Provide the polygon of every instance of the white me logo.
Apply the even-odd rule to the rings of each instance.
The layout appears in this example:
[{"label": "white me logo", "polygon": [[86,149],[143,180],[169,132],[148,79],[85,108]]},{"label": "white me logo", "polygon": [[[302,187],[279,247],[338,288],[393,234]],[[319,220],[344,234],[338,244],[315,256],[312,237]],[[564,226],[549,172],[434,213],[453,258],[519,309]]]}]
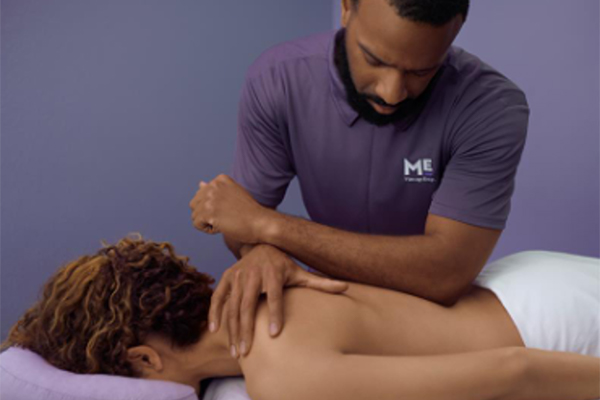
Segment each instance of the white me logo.
[{"label": "white me logo", "polygon": [[435,178],[433,178],[434,170],[433,171],[432,159],[426,158],[422,159],[418,159],[415,163],[405,158],[404,161],[404,176],[405,182],[412,182],[421,183],[428,182],[430,183],[435,182]]}]

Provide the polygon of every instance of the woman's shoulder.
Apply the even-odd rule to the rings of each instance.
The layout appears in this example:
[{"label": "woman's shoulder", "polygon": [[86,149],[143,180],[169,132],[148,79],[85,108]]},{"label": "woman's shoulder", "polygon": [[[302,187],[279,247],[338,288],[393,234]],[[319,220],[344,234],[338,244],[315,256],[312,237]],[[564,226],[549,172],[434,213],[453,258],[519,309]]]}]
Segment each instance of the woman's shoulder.
[{"label": "woman's shoulder", "polygon": [[247,356],[240,359],[240,364],[245,375],[255,368],[259,368],[281,356],[292,357],[309,354],[313,352],[336,351],[340,350],[353,327],[358,323],[355,300],[346,296],[338,294],[331,294],[313,289],[293,287],[285,289],[283,293],[283,313],[284,317],[283,326],[278,335],[273,337],[269,334],[270,316],[270,310],[266,299],[260,299],[255,319],[254,334],[250,351]]},{"label": "woman's shoulder", "polygon": [[[338,340],[341,328],[353,323],[358,305],[355,300],[343,294],[333,294],[313,289],[298,287],[284,289],[283,298],[283,327],[276,338],[282,343],[289,340],[300,346],[309,346],[316,347],[320,345],[332,346],[331,340]],[[259,304],[255,324],[255,335],[265,338],[272,339],[268,333],[268,329],[270,321],[270,312],[267,300],[263,299]]]},{"label": "woman's shoulder", "polygon": [[[322,324],[334,317],[339,320],[345,316],[360,304],[354,298],[346,294],[353,289],[350,289],[345,293],[334,294],[315,289],[300,287],[291,287],[285,289],[283,298],[284,304],[284,314],[285,318],[294,321],[299,318],[298,322],[304,325],[314,323]],[[266,310],[268,315],[268,305],[266,300],[261,303],[262,308]]]}]

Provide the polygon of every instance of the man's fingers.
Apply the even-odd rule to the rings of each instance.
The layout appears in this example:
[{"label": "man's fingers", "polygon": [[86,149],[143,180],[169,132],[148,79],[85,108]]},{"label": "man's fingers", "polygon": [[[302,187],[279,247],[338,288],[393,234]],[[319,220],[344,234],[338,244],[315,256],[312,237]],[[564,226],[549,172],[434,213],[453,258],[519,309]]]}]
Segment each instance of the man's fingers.
[{"label": "man's fingers", "polygon": [[215,229],[213,225],[208,224],[204,223],[201,223],[200,226],[196,226],[197,228],[206,233],[209,234],[213,235],[219,233],[219,231]]},{"label": "man's fingers", "polygon": [[201,216],[200,212],[194,211],[192,214],[192,218],[193,226],[198,229],[208,234],[213,234],[220,233],[219,229],[216,229],[213,223],[214,221],[212,217],[207,220]]},{"label": "man's fingers", "polygon": [[240,313],[240,331],[241,341],[239,345],[240,354],[245,356],[249,352],[253,338],[254,324],[257,305],[261,290],[261,279],[257,276],[253,275],[248,277],[248,281],[244,290],[242,297]]},{"label": "man's fingers", "polygon": [[228,321],[229,343],[232,357],[237,358],[239,354],[239,350],[237,346],[239,339],[239,320],[240,306],[242,295],[242,270],[238,268],[235,272],[231,296],[228,302]]},{"label": "man's fingers", "polygon": [[226,299],[230,291],[231,285],[229,275],[225,273],[211,297],[211,304],[209,312],[209,332],[216,332],[220,326],[220,320],[222,313],[222,309]]},{"label": "man's fingers", "polygon": [[209,193],[207,200],[206,195],[202,190],[202,189],[209,185],[205,181],[200,181],[199,185],[200,189],[196,193],[188,205],[192,211],[191,218],[195,227],[205,233],[213,235],[221,232],[215,227],[214,214],[214,206]]},{"label": "man's fingers", "polygon": [[276,336],[280,331],[283,325],[283,283],[278,281],[274,276],[267,284],[267,300],[270,317],[269,332],[272,337]]},{"label": "man's fingers", "polygon": [[[191,219],[195,228],[204,232],[205,233],[214,235],[221,232],[215,226],[214,222],[213,206],[208,203],[204,204],[200,204],[200,199],[196,199],[195,196],[190,203],[190,207],[192,211],[191,215]],[[201,185],[205,185],[207,184],[201,181]]]}]

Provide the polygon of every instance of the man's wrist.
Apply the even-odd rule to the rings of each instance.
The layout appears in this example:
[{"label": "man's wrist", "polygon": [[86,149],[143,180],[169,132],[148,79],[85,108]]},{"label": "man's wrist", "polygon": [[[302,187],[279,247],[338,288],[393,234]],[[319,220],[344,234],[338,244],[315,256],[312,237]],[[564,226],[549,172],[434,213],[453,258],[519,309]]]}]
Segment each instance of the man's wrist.
[{"label": "man's wrist", "polygon": [[241,258],[243,257],[255,247],[255,245],[251,244],[242,244],[242,245],[239,250],[240,259]]}]

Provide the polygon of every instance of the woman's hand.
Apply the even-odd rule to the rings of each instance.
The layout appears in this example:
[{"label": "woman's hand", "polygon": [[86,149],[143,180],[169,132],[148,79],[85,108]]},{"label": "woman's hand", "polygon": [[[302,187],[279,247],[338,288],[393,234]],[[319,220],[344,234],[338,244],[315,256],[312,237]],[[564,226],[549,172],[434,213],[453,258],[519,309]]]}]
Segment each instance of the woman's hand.
[{"label": "woman's hand", "polygon": [[271,336],[276,336],[283,326],[283,288],[291,286],[306,287],[332,293],[341,293],[348,289],[348,283],[317,276],[306,271],[295,262],[286,254],[275,247],[268,245],[257,245],[235,264],[224,272],[220,281],[212,297],[209,315],[209,326],[211,332],[216,332],[220,325],[220,319],[224,305],[228,308],[224,316],[228,319],[229,340],[232,354],[236,358],[240,355],[247,355],[252,344],[256,311],[260,295],[266,292],[270,319],[269,327]]},{"label": "woman's hand", "polygon": [[243,243],[254,244],[259,242],[263,233],[268,227],[269,221],[274,215],[274,211],[262,206],[241,186],[230,177],[222,174],[218,176],[209,183],[201,182],[198,190],[189,204],[192,214],[193,223],[196,228],[210,234],[222,233],[233,239]]}]

